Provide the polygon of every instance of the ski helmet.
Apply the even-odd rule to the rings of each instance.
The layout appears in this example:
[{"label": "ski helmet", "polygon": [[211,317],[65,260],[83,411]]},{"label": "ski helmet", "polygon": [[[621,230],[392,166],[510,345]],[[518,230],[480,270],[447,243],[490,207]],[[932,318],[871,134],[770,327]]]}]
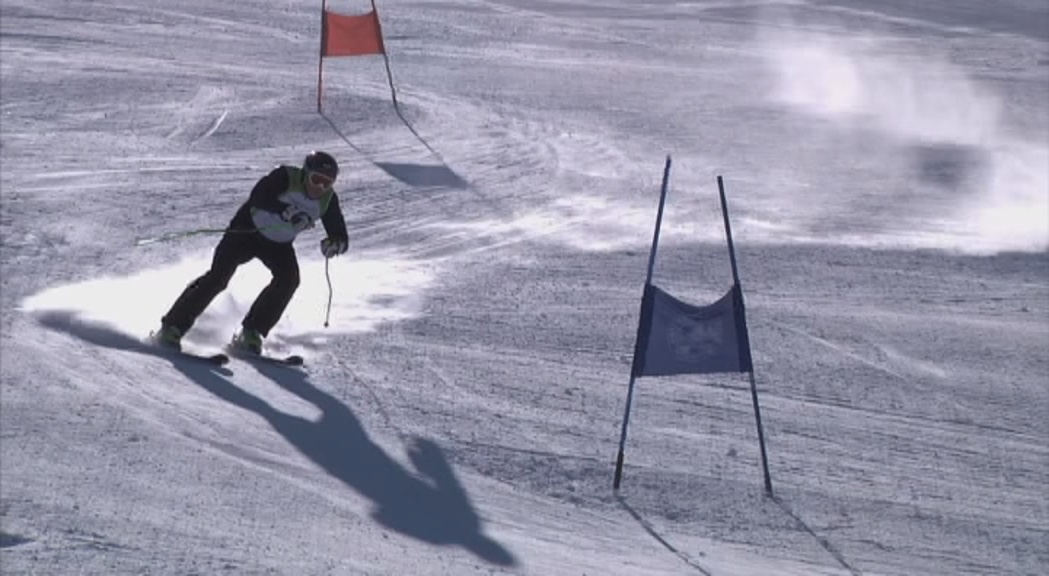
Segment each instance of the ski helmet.
[{"label": "ski helmet", "polygon": [[308,172],[316,172],[327,176],[333,179],[337,178],[339,171],[338,165],[335,159],[328,153],[321,151],[313,151],[305,158],[303,169]]}]

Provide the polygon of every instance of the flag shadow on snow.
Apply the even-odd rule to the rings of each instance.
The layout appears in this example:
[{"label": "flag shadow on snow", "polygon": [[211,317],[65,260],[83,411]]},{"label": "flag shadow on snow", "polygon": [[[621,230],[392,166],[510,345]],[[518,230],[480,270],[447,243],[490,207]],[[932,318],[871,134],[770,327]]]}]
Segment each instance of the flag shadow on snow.
[{"label": "flag shadow on snow", "polygon": [[415,187],[441,187],[461,189],[468,189],[468,183],[451,169],[443,165],[432,165],[408,163],[379,162],[372,163],[383,170],[389,175],[405,184]]},{"label": "flag shadow on snow", "polygon": [[345,143],[358,153],[368,159],[372,164],[381,169],[396,180],[413,187],[444,187],[458,189],[469,189],[469,183],[452,169],[437,152],[414,128],[402,114],[398,106],[396,112],[399,118],[440,163],[438,164],[429,164],[386,162],[376,160],[362,148],[353,143],[331,118],[322,112],[320,114]]},{"label": "flag shadow on snow", "polygon": [[39,323],[49,329],[63,332],[97,346],[146,354],[169,360],[176,369],[202,388],[220,399],[261,416],[294,447],[331,475],[374,503],[373,519],[390,529],[425,542],[437,545],[459,545],[487,562],[503,566],[515,566],[517,562],[513,555],[501,545],[483,534],[480,519],[439,446],[431,440],[415,437],[408,453],[415,472],[405,469],[373,442],[349,407],[309,382],[307,372],[280,366],[251,365],[254,369],[286,390],[318,408],[322,416],[317,420],[311,420],[279,411],[263,400],[230,382],[225,376],[232,375],[230,370],[187,358],[140,341],[102,323],[80,320],[76,312],[54,311],[34,315]]}]

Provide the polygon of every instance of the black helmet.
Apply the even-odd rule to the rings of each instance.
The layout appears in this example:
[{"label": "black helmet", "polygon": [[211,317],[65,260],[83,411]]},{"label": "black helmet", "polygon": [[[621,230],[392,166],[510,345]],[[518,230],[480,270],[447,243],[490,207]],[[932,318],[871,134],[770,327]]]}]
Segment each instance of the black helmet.
[{"label": "black helmet", "polygon": [[308,172],[316,172],[328,176],[334,180],[338,177],[339,169],[336,160],[328,153],[321,151],[312,151],[306,158],[303,165],[303,169]]}]

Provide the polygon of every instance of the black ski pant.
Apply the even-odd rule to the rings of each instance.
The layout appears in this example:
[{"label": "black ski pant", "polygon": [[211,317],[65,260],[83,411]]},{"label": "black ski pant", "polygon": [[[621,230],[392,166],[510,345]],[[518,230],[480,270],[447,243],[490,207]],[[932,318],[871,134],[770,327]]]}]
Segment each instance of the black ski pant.
[{"label": "black ski pant", "polygon": [[163,324],[175,326],[185,333],[190,329],[197,318],[220,293],[226,289],[237,268],[256,257],[272,272],[272,281],[260,292],[241,324],[245,329],[256,330],[265,337],[280,319],[299,285],[300,277],[297,259],[292,243],[280,243],[274,242],[253,231],[233,231],[225,234],[215,249],[210,270],[190,283],[162,319]]}]

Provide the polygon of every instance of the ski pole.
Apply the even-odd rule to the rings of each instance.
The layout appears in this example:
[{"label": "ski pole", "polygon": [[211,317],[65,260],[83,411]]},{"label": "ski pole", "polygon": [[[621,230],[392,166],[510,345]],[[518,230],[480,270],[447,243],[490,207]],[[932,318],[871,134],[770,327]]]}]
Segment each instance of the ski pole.
[{"label": "ski pole", "polygon": [[197,235],[212,234],[241,233],[247,234],[259,232],[283,226],[287,226],[291,224],[282,223],[258,228],[247,229],[215,228],[204,228],[178,232],[174,232],[153,237],[139,239],[134,242],[137,247],[154,243],[184,238]]},{"label": "ski pole", "polygon": [[324,325],[325,329],[329,326],[332,298],[333,293],[329,270],[329,264],[330,258],[325,258],[325,273],[329,295],[328,293],[328,297],[326,315]]},{"label": "ski pole", "polygon": [[[223,234],[232,230],[226,229],[197,229],[194,230],[170,233],[158,236],[148,238],[144,238],[136,240],[135,244],[139,246],[197,235],[210,234]],[[249,230],[253,232],[255,230]]]}]

